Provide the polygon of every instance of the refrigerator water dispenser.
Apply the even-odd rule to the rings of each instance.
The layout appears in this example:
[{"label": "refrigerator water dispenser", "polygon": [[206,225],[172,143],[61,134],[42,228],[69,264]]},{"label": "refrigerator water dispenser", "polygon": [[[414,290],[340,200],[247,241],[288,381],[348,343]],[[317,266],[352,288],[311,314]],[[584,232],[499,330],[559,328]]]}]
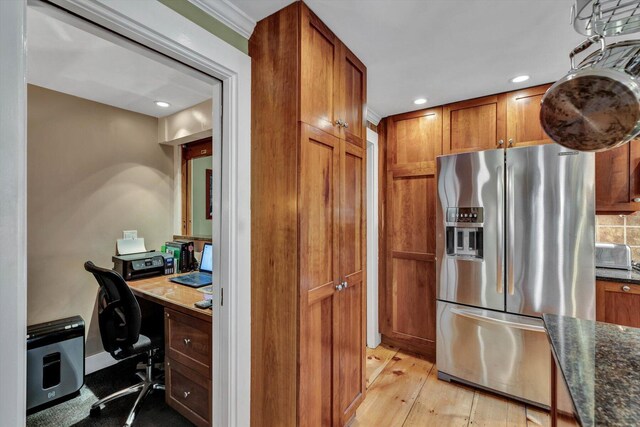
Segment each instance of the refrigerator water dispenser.
[{"label": "refrigerator water dispenser", "polygon": [[452,225],[447,225],[446,230],[446,252],[448,256],[467,257],[483,259],[483,229],[482,225],[484,213],[482,207],[462,208],[447,208],[447,223]]}]

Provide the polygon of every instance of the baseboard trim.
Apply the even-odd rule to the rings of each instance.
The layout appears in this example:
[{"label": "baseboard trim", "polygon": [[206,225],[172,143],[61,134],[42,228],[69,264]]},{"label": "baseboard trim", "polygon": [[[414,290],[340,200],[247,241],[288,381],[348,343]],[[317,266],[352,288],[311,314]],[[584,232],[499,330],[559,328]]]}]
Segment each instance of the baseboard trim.
[{"label": "baseboard trim", "polygon": [[390,345],[399,349],[411,352],[421,356],[431,362],[435,363],[436,355],[436,344],[435,342],[423,339],[419,340],[402,338],[396,336],[392,337],[382,334],[382,338],[381,340],[382,344]]},{"label": "baseboard trim", "polygon": [[118,361],[111,356],[108,352],[104,351],[96,354],[85,358],[85,375],[87,375],[116,364]]}]

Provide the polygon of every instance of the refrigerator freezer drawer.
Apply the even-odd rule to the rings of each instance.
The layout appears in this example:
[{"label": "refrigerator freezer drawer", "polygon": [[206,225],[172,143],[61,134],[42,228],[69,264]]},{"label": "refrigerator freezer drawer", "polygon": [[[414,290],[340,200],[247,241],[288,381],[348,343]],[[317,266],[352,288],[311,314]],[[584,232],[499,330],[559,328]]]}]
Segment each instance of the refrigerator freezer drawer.
[{"label": "refrigerator freezer drawer", "polygon": [[550,349],[542,321],[538,319],[463,306],[437,301],[437,344],[436,359],[439,372],[458,379],[525,401],[544,406],[550,406]]}]

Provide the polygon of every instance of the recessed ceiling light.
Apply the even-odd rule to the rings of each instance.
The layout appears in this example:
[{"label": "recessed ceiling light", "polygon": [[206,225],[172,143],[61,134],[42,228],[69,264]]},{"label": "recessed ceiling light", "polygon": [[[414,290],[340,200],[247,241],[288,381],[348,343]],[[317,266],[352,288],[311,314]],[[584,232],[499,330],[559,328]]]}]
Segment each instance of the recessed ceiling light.
[{"label": "recessed ceiling light", "polygon": [[517,76],[511,79],[511,82],[514,83],[518,83],[526,81],[531,77],[527,75],[520,75],[522,76]]},{"label": "recessed ceiling light", "polygon": [[414,100],[414,104],[419,105],[425,104],[427,101],[427,99],[423,98],[419,98]]},{"label": "recessed ceiling light", "polygon": [[163,101],[155,101],[155,104],[160,107],[165,108],[167,108],[171,105],[167,102]]}]

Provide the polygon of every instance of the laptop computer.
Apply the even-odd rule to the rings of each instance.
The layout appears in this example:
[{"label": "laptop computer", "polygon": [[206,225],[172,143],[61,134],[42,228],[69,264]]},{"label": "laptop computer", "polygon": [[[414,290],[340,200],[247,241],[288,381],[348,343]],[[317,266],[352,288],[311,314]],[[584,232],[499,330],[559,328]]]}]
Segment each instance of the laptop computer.
[{"label": "laptop computer", "polygon": [[205,243],[203,249],[199,270],[200,271],[188,274],[171,278],[170,281],[183,285],[196,288],[212,284],[212,243]]}]

